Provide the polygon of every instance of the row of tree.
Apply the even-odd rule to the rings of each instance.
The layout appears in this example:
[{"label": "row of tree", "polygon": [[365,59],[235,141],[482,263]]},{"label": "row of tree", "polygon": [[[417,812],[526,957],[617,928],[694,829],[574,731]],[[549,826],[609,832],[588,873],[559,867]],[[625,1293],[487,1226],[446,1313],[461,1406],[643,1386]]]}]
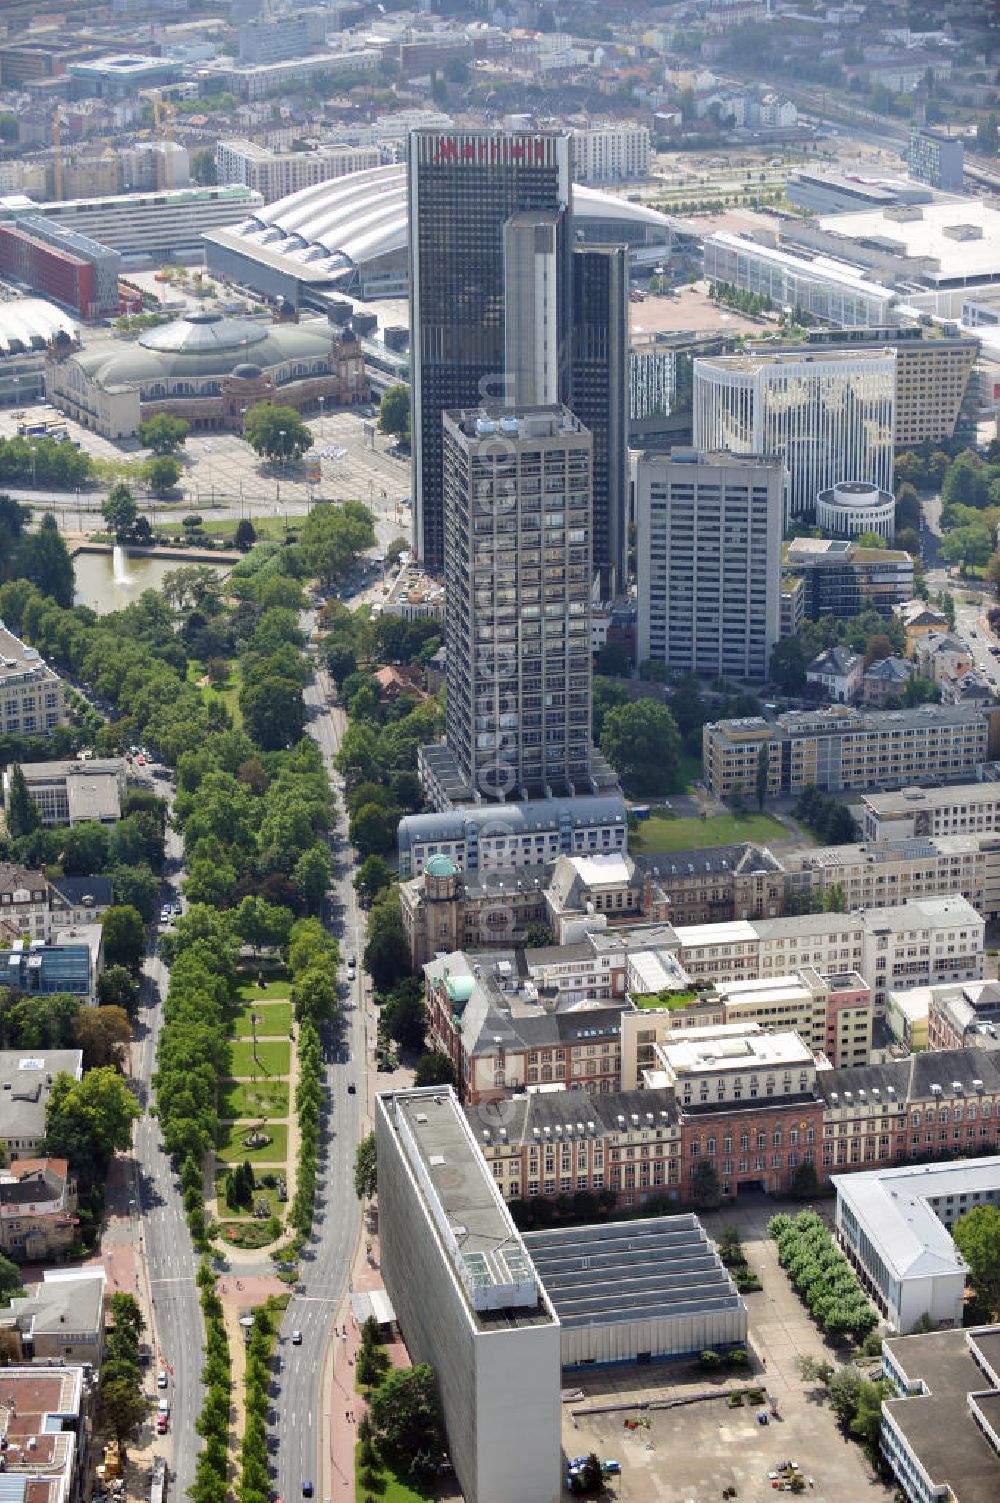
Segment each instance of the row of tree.
[{"label": "row of tree", "polygon": [[107,1308],[113,1322],[105,1337],[105,1355],[99,1371],[98,1399],[100,1428],[117,1440],[123,1468],[126,1460],[127,1446],[134,1439],[151,1409],[145,1393],[141,1363],[140,1340],[145,1324],[138,1303],[131,1294],[120,1291],[111,1296]]},{"label": "row of tree", "polygon": [[826,1225],[815,1212],[804,1211],[793,1217],[783,1214],[772,1217],[768,1224],[768,1235],[775,1240],[781,1265],[824,1333],[838,1340],[863,1341],[878,1323],[876,1311],[864,1293],[851,1266],[837,1248]]},{"label": "row of tree", "polygon": [[239,1503],[269,1503],[271,1496],[268,1462],[266,1427],[268,1408],[269,1357],[273,1339],[273,1329],[270,1317],[264,1306],[256,1306],[246,1348],[245,1393],[244,1407],[245,1421],[240,1453],[240,1476],[238,1491]]},{"label": "row of tree", "polygon": [[203,1261],[198,1269],[197,1279],[205,1328],[204,1360],[202,1378],[205,1394],[196,1429],[203,1442],[197,1458],[194,1481],[187,1493],[192,1503],[229,1503],[229,1436],[232,1383],[231,1360],[222,1303],[215,1286],[215,1278],[207,1261]]}]

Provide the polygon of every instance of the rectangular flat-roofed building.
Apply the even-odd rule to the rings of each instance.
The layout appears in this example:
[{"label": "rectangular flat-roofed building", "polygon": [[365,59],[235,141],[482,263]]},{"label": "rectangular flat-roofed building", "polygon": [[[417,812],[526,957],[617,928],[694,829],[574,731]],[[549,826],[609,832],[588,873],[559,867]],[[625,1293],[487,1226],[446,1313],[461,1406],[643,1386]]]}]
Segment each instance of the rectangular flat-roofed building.
[{"label": "rectangular flat-roofed building", "polygon": [[526,1234],[524,1241],[559,1317],[563,1368],[614,1362],[645,1362],[696,1353],[709,1348],[732,1348],[746,1341],[747,1318],[745,1305],[696,1216],[685,1214],[610,1225],[556,1228]]},{"label": "rectangular flat-roofed building", "polygon": [[560,1327],[556,1315],[456,1097],[451,1089],[427,1088],[381,1095],[376,1107],[382,1273],[412,1360],[433,1366],[440,1391],[451,1459],[467,1503],[558,1503],[560,1496]]},{"label": "rectangular flat-roofed building", "polygon": [[900,840],[918,837],[992,833],[1000,830],[1000,781],[988,781],[939,787],[905,787],[893,792],[864,794],[861,803],[864,813],[864,835],[866,840]]}]

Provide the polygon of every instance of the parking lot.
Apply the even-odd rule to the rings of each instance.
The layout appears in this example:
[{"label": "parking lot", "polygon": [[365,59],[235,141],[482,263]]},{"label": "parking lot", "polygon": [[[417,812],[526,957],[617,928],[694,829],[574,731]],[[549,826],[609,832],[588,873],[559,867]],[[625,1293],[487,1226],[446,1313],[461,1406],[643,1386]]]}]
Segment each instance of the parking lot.
[{"label": "parking lot", "polygon": [[[786,1461],[795,1461],[812,1484],[803,1495],[827,1503],[888,1503],[893,1491],[873,1477],[861,1447],[841,1435],[820,1386],[800,1380],[795,1359],[804,1353],[842,1363],[845,1355],[827,1346],[788,1283],[765,1233],[766,1222],[779,1206],[767,1204],[707,1214],[701,1219],[714,1238],[727,1223],[738,1226],[750,1264],[762,1278],[763,1291],[746,1296],[750,1345],[759,1362],[748,1379],[705,1377],[690,1360],[639,1368],[630,1365],[563,1374],[564,1387],[578,1386],[585,1397],[563,1405],[563,1449],[567,1458],[595,1451],[603,1459],[621,1461],[622,1475],[608,1479],[608,1495],[628,1503],[717,1503],[726,1487],[735,1487],[740,1503],[757,1503],[780,1496],[768,1475]],[[728,1407],[727,1391],[758,1385],[776,1402],[778,1417],[761,1426],[757,1418],[759,1404]],[[640,1403],[697,1399],[672,1408],[640,1408]],[[626,1422],[639,1418],[649,1423],[630,1431]]]}]

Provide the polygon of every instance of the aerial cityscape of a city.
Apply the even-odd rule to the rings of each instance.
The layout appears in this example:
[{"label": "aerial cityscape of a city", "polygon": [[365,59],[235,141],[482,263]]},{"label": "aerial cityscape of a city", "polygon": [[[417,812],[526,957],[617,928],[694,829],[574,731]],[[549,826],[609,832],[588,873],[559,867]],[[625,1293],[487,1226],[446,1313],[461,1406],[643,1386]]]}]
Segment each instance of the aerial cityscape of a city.
[{"label": "aerial cityscape of a city", "polygon": [[826,1503],[1000,1503],[1000,0],[283,0],[3,0],[0,4],[0,1196],[0,1503],[757,1503],[787,1493]]}]

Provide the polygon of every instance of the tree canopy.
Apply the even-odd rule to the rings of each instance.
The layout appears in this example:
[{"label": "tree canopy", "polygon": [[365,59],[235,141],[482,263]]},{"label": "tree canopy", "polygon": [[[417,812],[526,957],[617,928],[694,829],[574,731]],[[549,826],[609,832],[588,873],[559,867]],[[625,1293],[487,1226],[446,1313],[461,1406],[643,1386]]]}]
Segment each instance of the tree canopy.
[{"label": "tree canopy", "polygon": [[411,398],[409,385],[397,384],[387,388],[382,398],[378,420],[380,431],[405,439],[409,439],[411,416]]},{"label": "tree canopy", "polygon": [[649,699],[640,699],[610,709],[605,716],[599,746],[627,787],[637,793],[673,792],[679,786],[681,742],[674,716],[666,706]]},{"label": "tree canopy", "polygon": [[270,460],[297,460],[314,444],[314,437],[295,408],[262,402],[249,409],[244,420],[243,438],[261,456]]}]

